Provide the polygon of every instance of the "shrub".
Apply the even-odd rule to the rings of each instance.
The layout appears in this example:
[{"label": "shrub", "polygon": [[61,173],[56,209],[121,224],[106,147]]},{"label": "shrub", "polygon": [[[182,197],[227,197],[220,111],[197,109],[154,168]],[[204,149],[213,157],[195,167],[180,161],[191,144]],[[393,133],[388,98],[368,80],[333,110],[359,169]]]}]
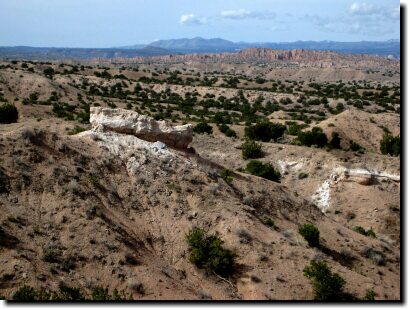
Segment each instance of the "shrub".
[{"label": "shrub", "polygon": [[332,132],[332,138],[329,143],[329,146],[334,149],[339,149],[342,147],[340,146],[341,140],[339,134],[336,132]]},{"label": "shrub", "polygon": [[302,129],[306,128],[308,126],[305,124],[301,124],[301,125],[294,122],[292,122],[288,124],[287,133],[290,135],[296,136],[300,133]]},{"label": "shrub", "polygon": [[336,273],[332,273],[325,262],[319,262],[314,260],[310,262],[310,265],[305,267],[303,271],[305,276],[311,280],[316,300],[327,301],[338,301],[346,299],[346,295],[343,291],[343,288],[346,282],[340,275]]},{"label": "shrub", "polygon": [[259,141],[268,142],[272,140],[276,141],[281,138],[286,130],[286,126],[277,123],[273,123],[268,121],[265,121],[252,126],[245,127],[245,136],[250,139]]},{"label": "shrub", "polygon": [[220,174],[220,176],[227,184],[231,184],[233,180],[232,175],[232,171],[228,169],[224,169]]},{"label": "shrub", "polygon": [[208,123],[204,122],[201,122],[197,124],[193,129],[194,132],[200,134],[212,134],[213,132],[213,128]]},{"label": "shrub", "polygon": [[194,264],[199,268],[204,268],[223,276],[233,273],[235,253],[230,250],[222,248],[223,242],[218,236],[214,235],[207,236],[206,232],[199,228],[193,228],[186,236],[187,242],[191,249],[191,254],[189,258],[190,262]]},{"label": "shrub", "polygon": [[361,255],[373,261],[373,263],[374,263],[379,266],[384,266],[386,263],[386,259],[385,255],[381,252],[370,247],[365,247],[362,252]]},{"label": "shrub", "polygon": [[44,68],[43,72],[46,77],[51,78],[55,72],[53,68],[49,67],[45,69]]},{"label": "shrub", "polygon": [[308,178],[309,174],[304,172],[300,172],[298,175],[298,179],[303,179]]},{"label": "shrub", "polygon": [[245,170],[249,173],[272,181],[279,182],[280,182],[281,176],[279,172],[270,164],[266,163],[266,164],[260,161],[256,160],[251,160],[247,165]]},{"label": "shrub", "polygon": [[365,151],[365,149],[357,143],[351,140],[350,141],[350,150],[354,152],[357,152],[363,154]]},{"label": "shrub", "polygon": [[68,301],[78,301],[83,300],[85,299],[81,292],[79,288],[71,287],[67,286],[64,284],[60,284],[59,287],[59,293],[57,294],[53,294],[52,300]]},{"label": "shrub", "polygon": [[32,301],[37,300],[37,294],[36,290],[33,287],[25,285],[24,286],[20,288],[12,295],[12,299],[18,301]]},{"label": "shrub", "polygon": [[108,288],[105,288],[98,286],[99,287],[95,287],[92,291],[92,299],[96,301],[106,301],[111,300],[111,296],[108,291]]},{"label": "shrub", "polygon": [[363,299],[363,300],[368,301],[374,301],[376,296],[376,293],[372,290],[368,290],[367,289],[366,294]]},{"label": "shrub", "polygon": [[5,173],[1,167],[0,168],[0,193],[7,193],[9,190],[9,181],[8,177]]},{"label": "shrub", "polygon": [[366,231],[363,227],[359,226],[357,226],[353,228],[354,231],[360,234],[370,237],[375,238],[376,236],[376,235],[372,228],[370,228],[370,229]]},{"label": "shrub", "polygon": [[244,159],[255,159],[263,157],[262,149],[262,145],[254,141],[250,140],[248,140],[241,146],[242,150],[242,155]]},{"label": "shrub", "polygon": [[300,132],[298,135],[298,139],[301,144],[309,147],[313,145],[315,145],[318,147],[322,148],[322,147],[326,146],[327,142],[328,142],[326,134],[323,133],[322,129],[318,127],[314,127],[311,131]]},{"label": "shrub", "polygon": [[43,249],[43,260],[47,262],[53,263],[54,262],[58,262],[60,254],[59,250],[56,247],[52,246],[48,246]]},{"label": "shrub", "polygon": [[399,156],[401,152],[401,141],[400,136],[394,137],[388,134],[385,134],[381,142],[380,143],[380,150],[383,155]]},{"label": "shrub", "polygon": [[14,105],[6,103],[0,106],[0,123],[5,124],[14,123],[12,122],[17,122],[18,116],[18,111],[16,107]]},{"label": "shrub", "polygon": [[320,233],[319,229],[315,226],[312,224],[305,224],[299,229],[299,233],[301,234],[311,247],[318,247],[320,243],[319,239]]},{"label": "shrub", "polygon": [[274,222],[272,218],[266,216],[266,217],[263,218],[263,223],[268,226],[274,228],[276,227]]},{"label": "shrub", "polygon": [[68,131],[68,135],[75,135],[82,132],[86,130],[86,129],[77,125],[74,128]]},{"label": "shrub", "polygon": [[237,136],[236,132],[230,128],[229,127],[228,125],[224,124],[218,124],[218,126],[219,130],[223,133],[228,137],[231,137],[236,138]]},{"label": "shrub", "polygon": [[354,231],[360,234],[365,235],[366,235],[366,231],[363,227],[359,226],[357,226],[353,228],[353,232]]}]

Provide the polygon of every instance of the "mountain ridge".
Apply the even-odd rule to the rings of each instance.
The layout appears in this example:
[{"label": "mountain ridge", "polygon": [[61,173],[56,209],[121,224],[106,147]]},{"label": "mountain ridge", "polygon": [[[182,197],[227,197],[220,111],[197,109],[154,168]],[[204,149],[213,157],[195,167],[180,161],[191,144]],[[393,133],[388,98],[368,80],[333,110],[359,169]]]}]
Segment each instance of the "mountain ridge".
[{"label": "mountain ridge", "polygon": [[120,47],[106,48],[76,48],[54,47],[34,47],[26,46],[0,47],[0,59],[33,60],[48,60],[85,59],[104,58],[106,59],[163,56],[179,54],[195,54],[228,53],[237,52],[251,48],[265,48],[277,50],[293,50],[297,49],[323,51],[330,51],[345,54],[363,54],[400,59],[400,40],[376,41],[344,42],[330,41],[306,41],[284,42],[273,43],[265,42],[248,43],[246,42],[234,42],[220,38],[207,39],[200,37],[191,38],[187,38],[166,40],[159,40],[145,45],[141,44]]}]

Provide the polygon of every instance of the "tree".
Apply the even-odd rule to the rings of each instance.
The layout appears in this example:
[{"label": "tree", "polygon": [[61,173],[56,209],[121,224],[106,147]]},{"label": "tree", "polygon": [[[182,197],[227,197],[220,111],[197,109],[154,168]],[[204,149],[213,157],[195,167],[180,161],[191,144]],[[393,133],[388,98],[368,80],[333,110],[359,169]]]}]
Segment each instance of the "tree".
[{"label": "tree", "polygon": [[55,72],[53,68],[49,67],[45,69],[44,68],[43,72],[46,77],[51,78]]},{"label": "tree", "polygon": [[272,181],[279,182],[281,178],[281,174],[276,170],[274,168],[271,164],[266,163],[266,164],[260,161],[256,160],[251,160],[247,165],[245,170],[249,173]]},{"label": "tree", "polygon": [[262,149],[262,145],[254,141],[250,140],[248,140],[241,146],[242,150],[242,155],[245,160],[248,159],[254,159],[261,158],[263,155]]},{"label": "tree", "polygon": [[386,133],[380,143],[380,150],[383,155],[398,156],[400,155],[401,151],[401,141],[400,136],[393,137],[392,135],[387,134]]},{"label": "tree", "polygon": [[223,242],[217,235],[207,235],[203,229],[195,227],[186,235],[187,242],[191,249],[191,253],[189,260],[199,268],[204,268],[223,276],[233,273],[235,253],[230,250],[223,248]]},{"label": "tree", "polygon": [[256,124],[252,126],[245,127],[245,135],[248,139],[259,141],[268,142],[272,140],[276,141],[281,138],[286,130],[286,126],[277,123],[273,123],[268,121],[264,121]]},{"label": "tree", "polygon": [[309,266],[306,266],[303,271],[305,276],[311,280],[316,300],[327,301],[338,301],[347,299],[347,294],[343,293],[343,288],[346,282],[340,275],[336,273],[332,273],[325,262],[320,262],[312,260]]},{"label": "tree", "polygon": [[212,134],[213,130],[212,126],[205,122],[201,122],[197,124],[193,129],[194,132],[200,134]]},{"label": "tree", "polygon": [[336,149],[340,149],[341,147],[340,142],[341,144],[341,140],[339,134],[336,132],[332,132],[332,138],[329,144],[332,147],[330,148]]},{"label": "tree", "polygon": [[5,124],[14,123],[12,122],[17,122],[17,121],[19,114],[17,109],[14,105],[7,103],[0,106],[0,123]]},{"label": "tree", "polygon": [[315,145],[321,148],[327,145],[327,138],[326,134],[323,133],[322,129],[318,127],[315,127],[310,131],[299,132],[298,137],[299,142],[303,145],[310,147],[310,146]]},{"label": "tree", "polygon": [[311,247],[319,247],[320,243],[319,239],[320,235],[320,232],[318,228],[312,224],[305,224],[299,229],[299,233],[301,234]]}]

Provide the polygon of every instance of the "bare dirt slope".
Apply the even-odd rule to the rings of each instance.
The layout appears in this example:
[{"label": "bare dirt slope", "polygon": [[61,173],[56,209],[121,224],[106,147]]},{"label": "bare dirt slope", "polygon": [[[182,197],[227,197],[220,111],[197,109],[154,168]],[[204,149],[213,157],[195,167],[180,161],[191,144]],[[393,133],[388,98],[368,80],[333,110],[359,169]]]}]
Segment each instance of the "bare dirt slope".
[{"label": "bare dirt slope", "polygon": [[[128,169],[129,157],[117,157],[103,140],[92,139],[86,135],[68,137],[39,129],[27,128],[3,134],[0,142],[2,181],[6,186],[0,196],[1,216],[1,272],[3,279],[0,288],[1,295],[10,296],[22,283],[55,289],[60,282],[79,287],[86,293],[97,285],[108,285],[110,289],[124,289],[138,299],[313,299],[313,293],[308,279],[303,276],[303,268],[313,259],[323,259],[347,281],[346,291],[357,296],[363,296],[367,289],[374,289],[380,299],[399,299],[399,261],[397,248],[377,239],[372,239],[356,233],[326,216],[315,206],[280,184],[248,175],[236,174],[230,185],[218,177],[218,167],[191,154],[169,150],[172,161],[164,160],[142,150],[132,156],[146,155],[148,160],[136,171]],[[236,252],[236,270],[229,283],[192,265],[188,260],[189,251],[184,237],[192,226],[198,226],[219,234],[227,247]],[[321,230],[323,250],[312,249],[297,232],[300,224],[313,223]],[[365,258],[364,253],[370,249],[380,256],[381,261]],[[276,228],[272,229],[262,221],[267,216],[274,221]],[[340,253],[345,253],[348,258],[343,260]]]}]

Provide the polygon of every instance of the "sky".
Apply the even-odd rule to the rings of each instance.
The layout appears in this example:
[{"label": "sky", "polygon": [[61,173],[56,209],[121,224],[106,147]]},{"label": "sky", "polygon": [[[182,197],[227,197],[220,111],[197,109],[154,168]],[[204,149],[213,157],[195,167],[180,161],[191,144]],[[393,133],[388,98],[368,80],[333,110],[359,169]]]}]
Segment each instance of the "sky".
[{"label": "sky", "polygon": [[199,36],[206,38],[221,38],[237,42],[287,42],[312,40],[317,41],[327,40],[338,41],[379,41],[400,38],[400,2],[396,0],[368,0],[364,1],[334,0],[0,0],[0,46],[79,47],[112,47],[139,44],[145,44],[161,39],[191,38]]}]

